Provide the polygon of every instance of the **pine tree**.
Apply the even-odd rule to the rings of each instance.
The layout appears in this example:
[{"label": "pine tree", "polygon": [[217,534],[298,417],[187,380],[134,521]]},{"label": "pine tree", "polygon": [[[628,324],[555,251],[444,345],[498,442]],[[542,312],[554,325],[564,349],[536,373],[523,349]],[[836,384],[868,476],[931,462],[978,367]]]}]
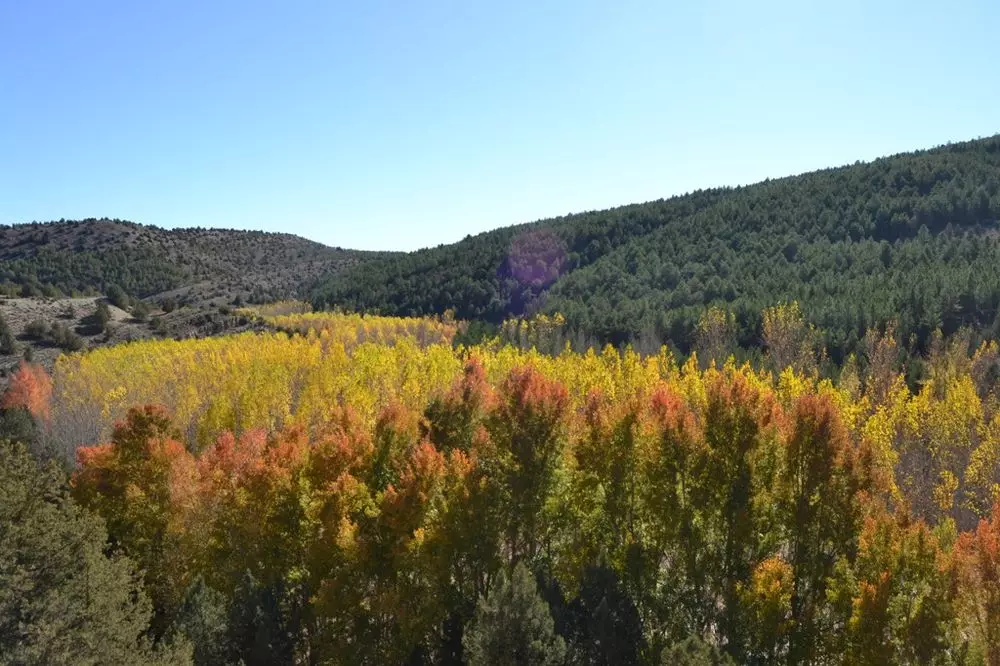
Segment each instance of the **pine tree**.
[{"label": "pine tree", "polygon": [[0,664],[90,664],[189,663],[185,650],[153,651],[147,632],[152,609],[133,564],[127,558],[105,555],[107,536],[102,521],[79,508],[65,492],[65,476],[54,466],[40,468],[22,445],[0,443],[0,565]]},{"label": "pine tree", "polygon": [[463,642],[466,663],[470,666],[498,666],[512,664],[527,666],[561,664],[565,655],[565,645],[563,639],[555,634],[553,621],[548,606],[539,594],[533,575],[521,562],[514,569],[510,579],[502,576],[492,593],[479,600],[473,619],[467,627]]}]

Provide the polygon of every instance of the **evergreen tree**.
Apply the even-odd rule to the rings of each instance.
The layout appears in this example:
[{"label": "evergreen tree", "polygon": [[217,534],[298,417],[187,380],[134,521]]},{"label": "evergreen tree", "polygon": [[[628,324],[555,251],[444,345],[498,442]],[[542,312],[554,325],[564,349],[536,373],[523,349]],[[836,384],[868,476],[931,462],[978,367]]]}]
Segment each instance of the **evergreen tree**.
[{"label": "evergreen tree", "polygon": [[547,605],[540,595],[533,576],[524,564],[520,563],[514,569],[509,580],[503,575],[494,590],[477,604],[474,617],[467,627],[463,640],[466,663],[470,666],[498,666],[512,664],[527,666],[562,664],[566,651],[563,639],[555,634],[553,620]]},{"label": "evergreen tree", "polygon": [[130,302],[130,298],[120,286],[116,284],[111,284],[107,290],[107,299],[114,305],[122,309],[128,309]]},{"label": "evergreen tree", "polygon": [[96,322],[101,332],[107,331],[108,323],[112,320],[110,309],[106,301],[102,300],[98,302],[95,315]]},{"label": "evergreen tree", "polygon": [[0,354],[5,355],[13,355],[17,353],[17,343],[11,330],[5,319],[0,314]]},{"label": "evergreen tree", "polygon": [[107,537],[102,521],[80,509],[66,494],[64,474],[54,466],[40,468],[21,444],[0,443],[0,566],[0,664],[85,664],[190,663],[184,649],[154,650],[146,634],[152,610],[133,564],[126,557],[105,555]]},{"label": "evergreen tree", "polygon": [[188,589],[174,622],[173,633],[189,640],[194,647],[194,664],[207,666],[232,663],[230,657],[233,650],[228,634],[230,601],[225,595],[206,585],[202,578],[198,578]]}]

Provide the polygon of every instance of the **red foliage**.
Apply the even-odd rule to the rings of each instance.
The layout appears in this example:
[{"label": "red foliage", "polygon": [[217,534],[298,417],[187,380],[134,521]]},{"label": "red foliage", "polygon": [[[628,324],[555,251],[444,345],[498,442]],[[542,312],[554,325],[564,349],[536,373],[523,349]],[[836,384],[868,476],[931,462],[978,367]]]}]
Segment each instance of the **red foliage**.
[{"label": "red foliage", "polygon": [[50,405],[52,393],[52,383],[50,377],[42,367],[22,361],[12,377],[8,388],[0,401],[0,408],[6,409],[10,408],[23,407],[37,420],[47,421],[50,415]]}]

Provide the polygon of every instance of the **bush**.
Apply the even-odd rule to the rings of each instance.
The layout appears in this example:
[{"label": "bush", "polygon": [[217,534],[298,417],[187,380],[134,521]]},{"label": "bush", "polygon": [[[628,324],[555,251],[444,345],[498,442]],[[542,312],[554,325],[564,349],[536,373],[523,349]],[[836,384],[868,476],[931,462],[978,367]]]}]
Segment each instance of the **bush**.
[{"label": "bush", "polygon": [[35,319],[27,324],[24,329],[24,334],[32,338],[39,339],[45,338],[49,332],[49,324],[41,319]]},{"label": "bush", "polygon": [[95,320],[100,331],[106,331],[110,322],[111,322],[112,317],[108,303],[102,300],[98,302],[95,314]]},{"label": "bush", "polygon": [[132,315],[137,321],[144,322],[148,320],[151,310],[150,306],[145,302],[140,300],[136,301],[132,309]]},{"label": "bush", "polygon": [[0,354],[7,355],[13,355],[17,353],[17,344],[13,334],[4,318],[0,315]]},{"label": "bush", "polygon": [[85,342],[82,337],[63,322],[57,322],[51,325],[48,337],[53,343],[67,351],[79,351],[85,347]]},{"label": "bush", "polygon": [[113,284],[108,287],[107,294],[108,300],[114,305],[122,309],[128,309],[131,302],[131,300],[124,290],[116,284]]}]

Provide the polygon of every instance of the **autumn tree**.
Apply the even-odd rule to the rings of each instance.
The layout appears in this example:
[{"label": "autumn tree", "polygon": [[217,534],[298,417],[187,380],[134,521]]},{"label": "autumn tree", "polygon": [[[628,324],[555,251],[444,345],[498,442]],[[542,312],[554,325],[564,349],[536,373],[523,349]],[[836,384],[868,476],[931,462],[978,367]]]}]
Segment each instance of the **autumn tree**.
[{"label": "autumn tree", "polygon": [[779,480],[784,509],[792,575],[790,607],[793,622],[789,638],[789,660],[794,663],[811,663],[815,658],[823,640],[822,609],[826,601],[826,584],[838,559],[851,553],[856,542],[858,518],[854,496],[861,490],[855,452],[849,441],[846,430],[831,400],[827,396],[805,395],[795,405],[791,433],[784,447],[784,459]]},{"label": "autumn tree", "polygon": [[866,393],[875,405],[884,404],[898,377],[899,352],[894,325],[889,323],[882,332],[872,327],[867,331],[862,343],[866,365],[864,376],[864,383]]},{"label": "autumn tree", "polygon": [[504,485],[507,515],[506,538],[506,552],[510,562],[515,563],[523,559],[532,560],[545,540],[542,513],[547,498],[552,489],[564,439],[562,419],[567,406],[568,397],[565,387],[548,379],[531,366],[512,370],[501,388],[499,404],[486,422],[491,439],[497,444],[497,462]]},{"label": "autumn tree", "polygon": [[737,328],[734,314],[727,310],[713,306],[705,310],[699,318],[695,336],[695,349],[701,362],[706,365],[712,361],[721,366],[734,350],[736,343]]},{"label": "autumn tree", "polygon": [[704,437],[710,452],[706,476],[710,483],[705,505],[716,537],[708,542],[710,554],[707,562],[710,584],[721,604],[718,622],[721,634],[727,639],[726,652],[740,659],[745,651],[745,612],[740,593],[741,582],[750,580],[754,567],[776,544],[764,542],[766,537],[774,538],[773,532],[766,529],[766,506],[757,500],[759,494],[772,485],[766,471],[773,466],[757,463],[774,450],[777,443],[775,428],[779,410],[772,396],[739,374],[719,377],[709,385],[704,420]]},{"label": "autumn tree", "polygon": [[6,391],[0,401],[0,408],[4,409],[17,408],[25,408],[38,422],[46,422],[50,416],[52,389],[51,379],[42,367],[22,361],[13,375]]},{"label": "autumn tree", "polygon": [[83,447],[78,450],[79,469],[73,478],[74,497],[84,506],[100,515],[106,522],[111,543],[120,548],[145,569],[147,585],[157,610],[158,631],[162,631],[168,619],[166,611],[179,601],[185,581],[172,580],[169,571],[180,552],[171,546],[169,527],[181,503],[180,498],[193,483],[194,461],[178,439],[165,410],[154,406],[131,409],[127,418],[116,427],[110,444],[93,447]]},{"label": "autumn tree", "polygon": [[960,536],[956,549],[961,586],[958,599],[966,626],[989,666],[1000,666],[1000,503],[994,507],[991,518],[980,522],[974,533],[965,533]]},{"label": "autumn tree", "polygon": [[817,365],[816,348],[816,333],[813,327],[805,322],[804,316],[797,302],[792,302],[764,309],[762,325],[763,342],[771,369],[774,373],[779,373],[786,368],[790,367],[800,373],[809,373],[815,370]]}]

